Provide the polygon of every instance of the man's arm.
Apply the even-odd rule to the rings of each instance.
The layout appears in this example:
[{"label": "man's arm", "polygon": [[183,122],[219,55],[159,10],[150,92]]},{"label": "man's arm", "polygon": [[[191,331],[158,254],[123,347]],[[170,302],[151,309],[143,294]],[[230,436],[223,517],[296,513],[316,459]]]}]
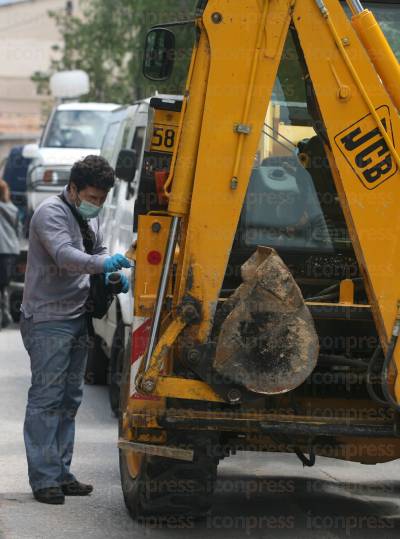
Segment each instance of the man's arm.
[{"label": "man's arm", "polygon": [[102,273],[105,260],[109,257],[102,253],[91,255],[73,247],[71,235],[70,224],[67,215],[63,209],[54,205],[44,205],[35,214],[32,220],[31,225],[38,238],[57,266],[61,269],[77,273],[86,274],[93,274]]}]

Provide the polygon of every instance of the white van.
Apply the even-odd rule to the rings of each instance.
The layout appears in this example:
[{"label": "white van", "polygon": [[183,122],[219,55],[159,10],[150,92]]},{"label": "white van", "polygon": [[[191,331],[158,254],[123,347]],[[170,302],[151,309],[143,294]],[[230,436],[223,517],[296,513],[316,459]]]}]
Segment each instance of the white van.
[{"label": "white van", "polygon": [[41,137],[39,144],[30,144],[25,146],[23,150],[23,157],[32,159],[27,174],[27,205],[28,215],[32,215],[34,211],[45,198],[60,191],[67,183],[72,165],[77,161],[91,154],[95,155],[99,154],[112,111],[121,107],[116,104],[90,103],[67,103],[56,106],[50,115]]},{"label": "white van", "polygon": [[[127,107],[122,107],[112,112],[100,153],[116,171],[116,184],[109,194],[105,204],[101,219],[104,242],[110,253],[124,253],[129,250],[134,240],[133,225],[134,206],[138,187],[145,143],[149,108],[149,99]],[[116,297],[107,314],[103,319],[93,321],[95,333],[94,346],[90,349],[86,373],[86,383],[101,384],[109,383],[110,403],[114,413],[118,409],[119,391],[119,380],[123,356],[131,328],[133,307],[131,294],[121,294]],[[135,156],[131,162],[131,176],[128,181],[118,177],[120,169],[118,159]]]}]

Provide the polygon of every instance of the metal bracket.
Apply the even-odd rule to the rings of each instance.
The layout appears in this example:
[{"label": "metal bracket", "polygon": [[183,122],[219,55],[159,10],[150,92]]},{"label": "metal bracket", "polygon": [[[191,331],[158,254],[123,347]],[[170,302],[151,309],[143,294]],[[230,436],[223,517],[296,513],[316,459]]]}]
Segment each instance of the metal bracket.
[{"label": "metal bracket", "polygon": [[251,134],[252,130],[252,127],[249,125],[248,125],[240,123],[234,125],[234,132],[238,133],[239,134],[243,134],[247,135]]},{"label": "metal bracket", "polygon": [[133,442],[120,438],[118,442],[118,448],[124,450],[156,456],[192,462],[194,458],[194,451],[192,450],[169,446],[145,444],[146,443]]},{"label": "metal bracket", "polygon": [[187,295],[183,299],[182,303],[177,306],[177,313],[180,318],[188,325],[196,324],[200,323],[202,318],[201,313],[201,305],[199,301],[191,296]]},{"label": "metal bracket", "polygon": [[230,404],[235,405],[248,401],[259,399],[260,395],[249,391],[245,388],[237,384],[218,374],[212,367],[210,361],[215,356],[215,343],[208,343],[208,344],[197,346],[188,351],[184,360],[184,364],[196,374],[214,390],[221,397]]}]

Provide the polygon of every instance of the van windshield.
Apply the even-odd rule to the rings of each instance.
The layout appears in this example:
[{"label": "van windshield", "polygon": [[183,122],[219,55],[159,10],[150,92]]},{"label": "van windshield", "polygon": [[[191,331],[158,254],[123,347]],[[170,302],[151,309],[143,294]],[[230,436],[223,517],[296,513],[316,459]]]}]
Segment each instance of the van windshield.
[{"label": "van windshield", "polygon": [[58,148],[69,148],[100,149],[111,113],[103,111],[75,110],[69,110],[67,111],[58,111],[54,114],[43,144],[44,147]]}]

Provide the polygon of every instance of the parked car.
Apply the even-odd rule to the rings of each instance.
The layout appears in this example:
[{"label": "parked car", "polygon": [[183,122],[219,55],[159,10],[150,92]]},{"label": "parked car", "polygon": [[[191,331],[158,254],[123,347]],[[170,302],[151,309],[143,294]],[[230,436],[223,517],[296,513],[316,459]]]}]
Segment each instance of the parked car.
[{"label": "parked car", "polygon": [[[145,142],[149,108],[149,99],[130,106],[121,108],[112,112],[103,142],[100,154],[107,159],[116,172],[117,177],[115,186],[109,193],[102,215],[102,230],[104,237],[104,242],[110,252],[118,252],[125,253],[131,247],[134,240],[133,225],[134,208],[138,186]],[[114,412],[118,410],[119,392],[119,381],[123,356],[128,340],[131,329],[133,307],[131,294],[121,294],[116,297],[107,314],[102,320],[94,320],[95,337],[93,345],[90,349],[87,366],[86,379],[87,383],[96,384],[109,384],[110,405]],[[131,181],[126,181],[118,176],[120,168],[118,162],[121,150],[134,150],[130,154],[136,157],[131,164]]]},{"label": "parked car", "polygon": [[78,160],[90,154],[99,155],[102,143],[112,112],[121,106],[116,104],[88,103],[69,103],[56,106],[51,114],[43,132],[39,145],[35,144],[26,145],[23,151],[23,157],[32,159],[28,170],[27,181],[27,200],[28,216],[31,216],[40,203],[48,196],[58,192],[68,182],[71,167]]}]

